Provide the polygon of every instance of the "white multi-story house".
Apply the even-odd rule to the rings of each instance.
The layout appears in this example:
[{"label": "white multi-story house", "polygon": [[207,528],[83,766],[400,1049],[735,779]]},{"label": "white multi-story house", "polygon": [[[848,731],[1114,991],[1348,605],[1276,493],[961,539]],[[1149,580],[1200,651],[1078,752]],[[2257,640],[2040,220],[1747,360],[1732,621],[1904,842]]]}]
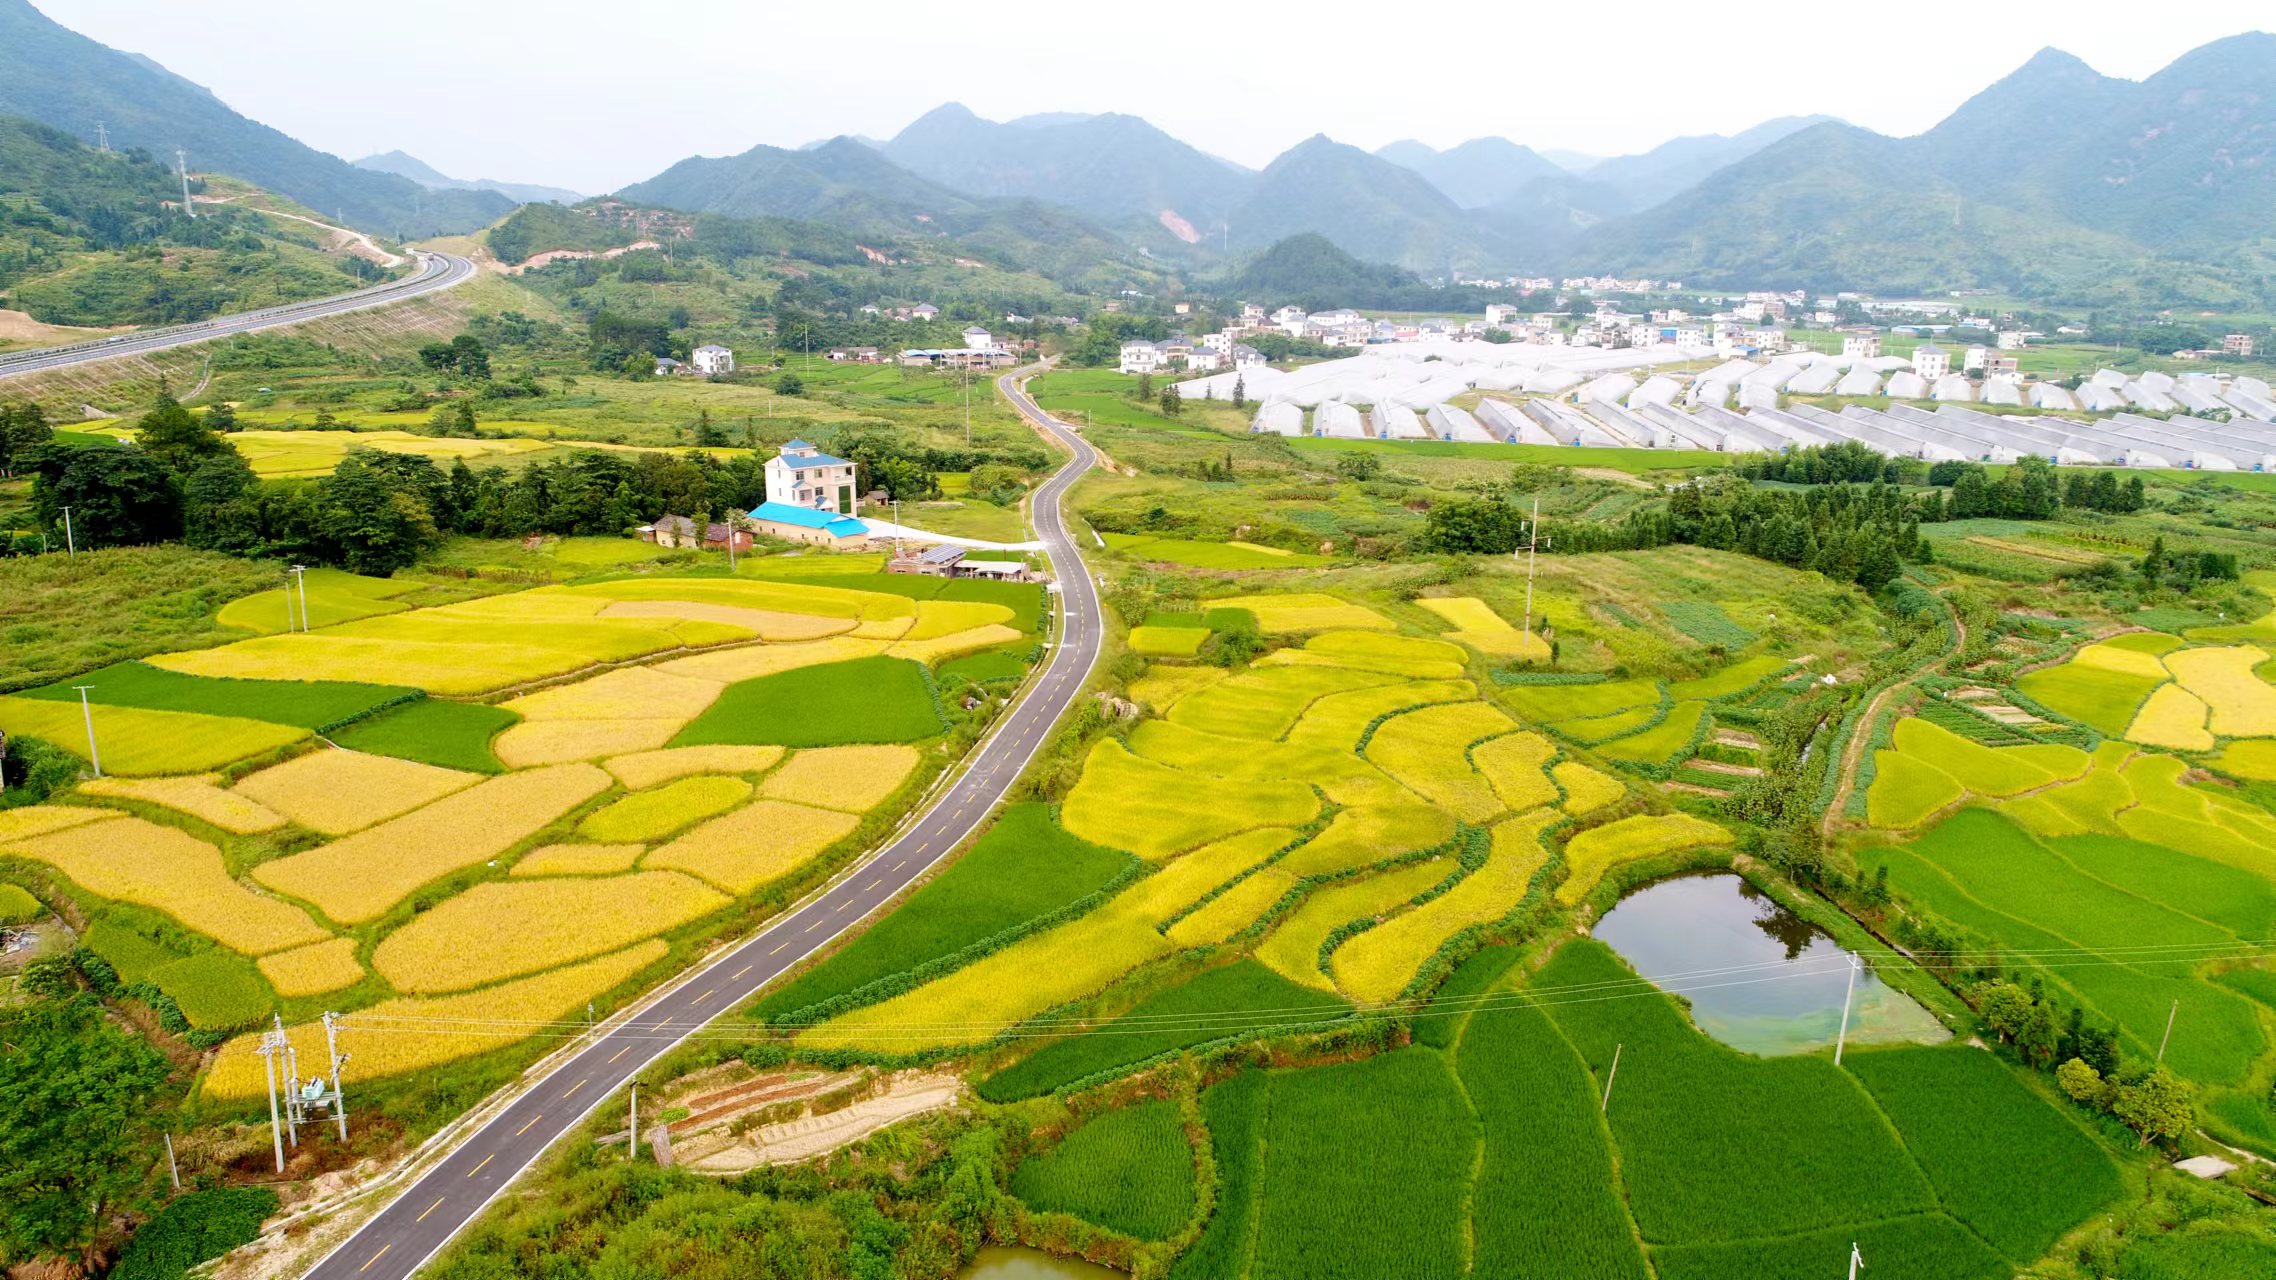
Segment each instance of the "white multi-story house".
[{"label": "white multi-story house", "polygon": [[1746,335],[1746,341],[1762,353],[1775,355],[1787,351],[1790,345],[1785,330],[1774,327],[1763,327],[1749,330]]},{"label": "white multi-story house", "polygon": [[1237,344],[1232,348],[1231,357],[1235,369],[1249,369],[1266,367],[1267,361],[1263,354],[1256,349],[1245,344]]},{"label": "white multi-story house", "polygon": [[2255,344],[2252,335],[2241,333],[2224,335],[2222,349],[2224,354],[2249,358],[2254,354]]},{"label": "white multi-story house", "polygon": [[1274,326],[1286,329],[1296,326],[1291,336],[1301,336],[1301,327],[1307,319],[1307,313],[1300,307],[1289,305],[1272,312],[1271,319]]},{"label": "white multi-story house", "polygon": [[724,346],[709,344],[695,348],[691,353],[690,362],[698,375],[705,376],[725,375],[734,372],[735,364],[733,352]]},{"label": "white multi-story house", "polygon": [[1253,328],[1262,327],[1267,318],[1266,311],[1258,304],[1243,304],[1240,311],[1240,323],[1245,327]]},{"label": "white multi-story house", "polygon": [[849,516],[858,514],[859,498],[856,488],[856,468],[853,462],[821,453],[815,446],[799,438],[782,445],[778,457],[768,460],[764,466],[767,502]]},{"label": "white multi-story house", "polygon": [[1912,357],[1912,370],[1922,379],[1932,384],[1951,372],[1950,354],[1942,348],[1931,343],[1924,343],[1916,348]]},{"label": "white multi-story house", "polygon": [[1844,357],[1856,359],[1875,359],[1880,357],[1882,350],[1882,339],[1878,333],[1845,333],[1843,337],[1843,346],[1842,353]]},{"label": "white multi-story house", "polygon": [[1163,366],[1164,359],[1161,349],[1154,343],[1140,338],[1123,342],[1118,369],[1125,374],[1143,374],[1155,372]]},{"label": "white multi-story house", "polygon": [[1490,303],[1484,309],[1484,317],[1486,325],[1493,328],[1506,328],[1515,322],[1520,312],[1516,306],[1506,304]]},{"label": "white multi-story house", "polygon": [[1966,348],[1963,357],[1963,370],[1969,372],[1979,372],[1984,369],[1988,351],[1980,343]]},{"label": "white multi-story house", "polygon": [[1208,346],[1195,346],[1183,356],[1187,371],[1204,373],[1215,372],[1225,367],[1227,360],[1227,353]]},{"label": "white multi-story house", "polygon": [[2023,330],[2002,330],[1996,336],[1996,344],[1999,350],[2020,350],[2027,346],[2029,334]]},{"label": "white multi-story house", "polygon": [[996,345],[988,330],[975,326],[963,330],[961,336],[966,347],[974,349],[985,350]]},{"label": "white multi-story house", "polygon": [[1674,336],[1674,344],[1678,351],[1686,354],[1697,355],[1712,351],[1715,347],[1715,340],[1705,328],[1685,325],[1677,327]]},{"label": "white multi-story house", "polygon": [[1234,342],[1234,334],[1228,330],[1206,335],[1201,340],[1201,346],[1224,356],[1230,352]]},{"label": "white multi-story house", "polygon": [[1641,348],[1657,345],[1661,340],[1661,331],[1658,326],[1645,323],[1637,323],[1626,326],[1626,344],[1632,348]]}]

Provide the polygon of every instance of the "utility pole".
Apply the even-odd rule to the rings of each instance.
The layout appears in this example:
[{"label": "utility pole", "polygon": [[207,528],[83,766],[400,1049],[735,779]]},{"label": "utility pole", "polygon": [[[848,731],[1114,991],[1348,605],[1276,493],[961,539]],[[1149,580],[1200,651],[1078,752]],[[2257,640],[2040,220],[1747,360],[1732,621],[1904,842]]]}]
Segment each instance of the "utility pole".
[{"label": "utility pole", "polygon": [[1524,626],[1524,634],[1531,636],[1531,617],[1533,610],[1533,593],[1537,552],[1543,541],[1539,536],[1539,499],[1537,494],[1533,499],[1532,515],[1527,527],[1527,581]]},{"label": "utility pole", "polygon": [[1607,1074],[1604,1092],[1600,1105],[1600,1113],[1608,1113],[1609,1099],[1617,1073],[1621,1055],[1624,1045],[1616,1043],[1615,1054]]},{"label": "utility pole", "polygon": [[639,1136],[637,1124],[637,1092],[640,1081],[635,1077],[629,1082],[630,1094],[630,1110],[628,1118],[628,1160],[636,1161],[638,1156]]},{"label": "utility pole", "polygon": [[91,764],[96,779],[103,776],[91,714],[91,705],[88,695],[91,685],[73,686],[82,696],[83,719],[85,724]]},{"label": "utility pole", "polygon": [[[297,582],[300,607],[300,629],[304,632],[311,630],[309,610],[305,587],[305,566],[296,564],[289,567],[289,571]],[[287,591],[289,616],[292,592],[292,587],[288,585]]]},{"label": "utility pole", "polygon": [[165,1147],[168,1159],[170,1179],[173,1190],[178,1193],[181,1188],[177,1162],[170,1132],[164,1135]]},{"label": "utility pole", "polygon": [[2169,1011],[2169,1017],[2162,1037],[2157,1057],[2157,1061],[2160,1065],[2166,1050],[2178,1011],[2178,999],[2175,998]]},{"label": "utility pole", "polygon": [[105,121],[98,119],[96,129],[99,153],[109,154],[111,149],[108,142],[107,129]]},{"label": "utility pole", "polygon": [[341,1083],[341,1069],[350,1057],[338,1051],[336,1038],[339,1027],[339,1014],[327,1010],[322,1017],[327,1043],[332,1091],[332,1104],[340,1139],[344,1143],[349,1139],[344,1095]]},{"label": "utility pole", "polygon": [[177,153],[178,174],[181,184],[184,211],[187,216],[194,219],[195,215],[187,182],[186,165],[186,155],[178,146]]},{"label": "utility pole", "polygon": [[1857,1243],[1853,1241],[1852,1250],[1849,1261],[1848,1280],[1857,1280],[1858,1272],[1865,1268]]},{"label": "utility pole", "polygon": [[896,561],[902,558],[901,524],[898,511],[899,501],[896,497],[889,499],[894,515],[894,550],[893,557]]},{"label": "utility pole", "polygon": [[71,507],[65,505],[61,510],[66,527],[67,539],[67,556],[75,557],[75,534],[71,514]]},{"label": "utility pole", "polygon": [[971,443],[971,425],[970,368],[968,364],[964,370],[964,428],[965,443],[968,448]]},{"label": "utility pole", "polygon": [[272,1141],[276,1171],[281,1174],[284,1170],[283,1133],[277,1102],[277,1084],[276,1079],[278,1042],[282,1037],[280,1015],[273,1029],[265,1032],[256,1051],[264,1058],[264,1072],[267,1089],[272,1128]]},{"label": "utility pole", "polygon": [[731,575],[735,572],[737,563],[736,550],[736,537],[744,512],[737,509],[730,509],[726,542],[729,555]]},{"label": "utility pole", "polygon": [[1850,963],[1843,1008],[1834,1061],[1837,1067],[1841,1064],[1855,983],[1855,979],[1860,965],[1859,957],[1852,953],[1849,957]]}]

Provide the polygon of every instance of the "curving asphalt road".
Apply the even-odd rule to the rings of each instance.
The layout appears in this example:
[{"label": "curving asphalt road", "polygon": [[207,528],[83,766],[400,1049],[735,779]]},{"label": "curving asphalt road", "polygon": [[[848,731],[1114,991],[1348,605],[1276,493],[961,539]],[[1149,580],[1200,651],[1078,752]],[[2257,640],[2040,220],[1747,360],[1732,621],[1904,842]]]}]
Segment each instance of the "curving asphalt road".
[{"label": "curving asphalt road", "polygon": [[[983,823],[1082,691],[1101,651],[1102,629],[1097,588],[1060,511],[1063,493],[1094,463],[1096,454],[1072,429],[1047,415],[1026,395],[1015,372],[999,378],[999,388],[1021,413],[1069,448],[1073,456],[1033,495],[1034,520],[1061,588],[1059,638],[1030,690],[979,744],[965,772],[902,835],[752,939],[708,964],[539,1080],[321,1260],[308,1274],[314,1280],[401,1280],[422,1266],[555,1142],[624,1084],[699,1028],[866,919],[939,862]],[[342,1042],[352,1050],[355,1019],[349,1014]]]},{"label": "curving asphalt road", "polygon": [[383,306],[454,287],[473,277],[476,268],[469,258],[414,249],[421,269],[410,277],[339,295],[217,317],[212,319],[68,345],[0,353],[0,378],[170,349],[230,336]]}]

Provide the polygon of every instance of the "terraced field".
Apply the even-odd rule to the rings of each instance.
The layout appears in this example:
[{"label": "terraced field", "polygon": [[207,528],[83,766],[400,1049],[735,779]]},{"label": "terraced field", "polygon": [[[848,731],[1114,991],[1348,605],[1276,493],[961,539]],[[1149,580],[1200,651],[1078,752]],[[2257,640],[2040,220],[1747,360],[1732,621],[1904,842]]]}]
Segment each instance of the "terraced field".
[{"label": "terraced field", "polygon": [[[875,573],[842,574],[827,584],[655,574],[531,590],[427,608],[405,607],[398,585],[331,573],[310,575],[311,632],[285,631],[281,598],[248,597],[228,606],[253,639],[93,672],[93,719],[107,774],[43,806],[0,813],[0,854],[51,871],[93,913],[152,912],[181,931],[154,945],[147,932],[113,931],[107,945],[177,1002],[195,1028],[234,1030],[333,992],[355,1031],[348,1076],[360,1082],[487,1052],[520,1040],[523,1028],[601,997],[654,968],[725,919],[759,916],[832,864],[883,808],[905,802],[945,726],[926,664],[1001,645],[1036,615],[993,598],[918,598]],[[0,727],[82,750],[87,742],[76,693],[60,687],[0,699]],[[243,1039],[220,1047],[202,1087],[231,1100],[259,1090],[258,1060]],[[461,1034],[452,1019],[491,1019],[484,1034]],[[270,841],[249,857],[237,840]]]}]

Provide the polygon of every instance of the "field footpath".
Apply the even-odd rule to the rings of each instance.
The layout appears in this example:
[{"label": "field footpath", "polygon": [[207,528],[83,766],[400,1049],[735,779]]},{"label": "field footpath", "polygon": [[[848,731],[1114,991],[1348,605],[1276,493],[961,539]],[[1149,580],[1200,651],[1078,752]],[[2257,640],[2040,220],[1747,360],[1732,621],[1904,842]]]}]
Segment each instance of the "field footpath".
[{"label": "field footpath", "polygon": [[1822,816],[1821,830],[1829,837],[1834,834],[1855,788],[1856,774],[1872,739],[1872,728],[1892,697],[1910,688],[1920,677],[1937,665],[1967,651],[1968,637],[1965,621],[1949,601],[1942,601],[1950,613],[1955,639],[1953,644],[1887,687],[1866,706],[1837,766],[1841,772],[1837,790]]}]

